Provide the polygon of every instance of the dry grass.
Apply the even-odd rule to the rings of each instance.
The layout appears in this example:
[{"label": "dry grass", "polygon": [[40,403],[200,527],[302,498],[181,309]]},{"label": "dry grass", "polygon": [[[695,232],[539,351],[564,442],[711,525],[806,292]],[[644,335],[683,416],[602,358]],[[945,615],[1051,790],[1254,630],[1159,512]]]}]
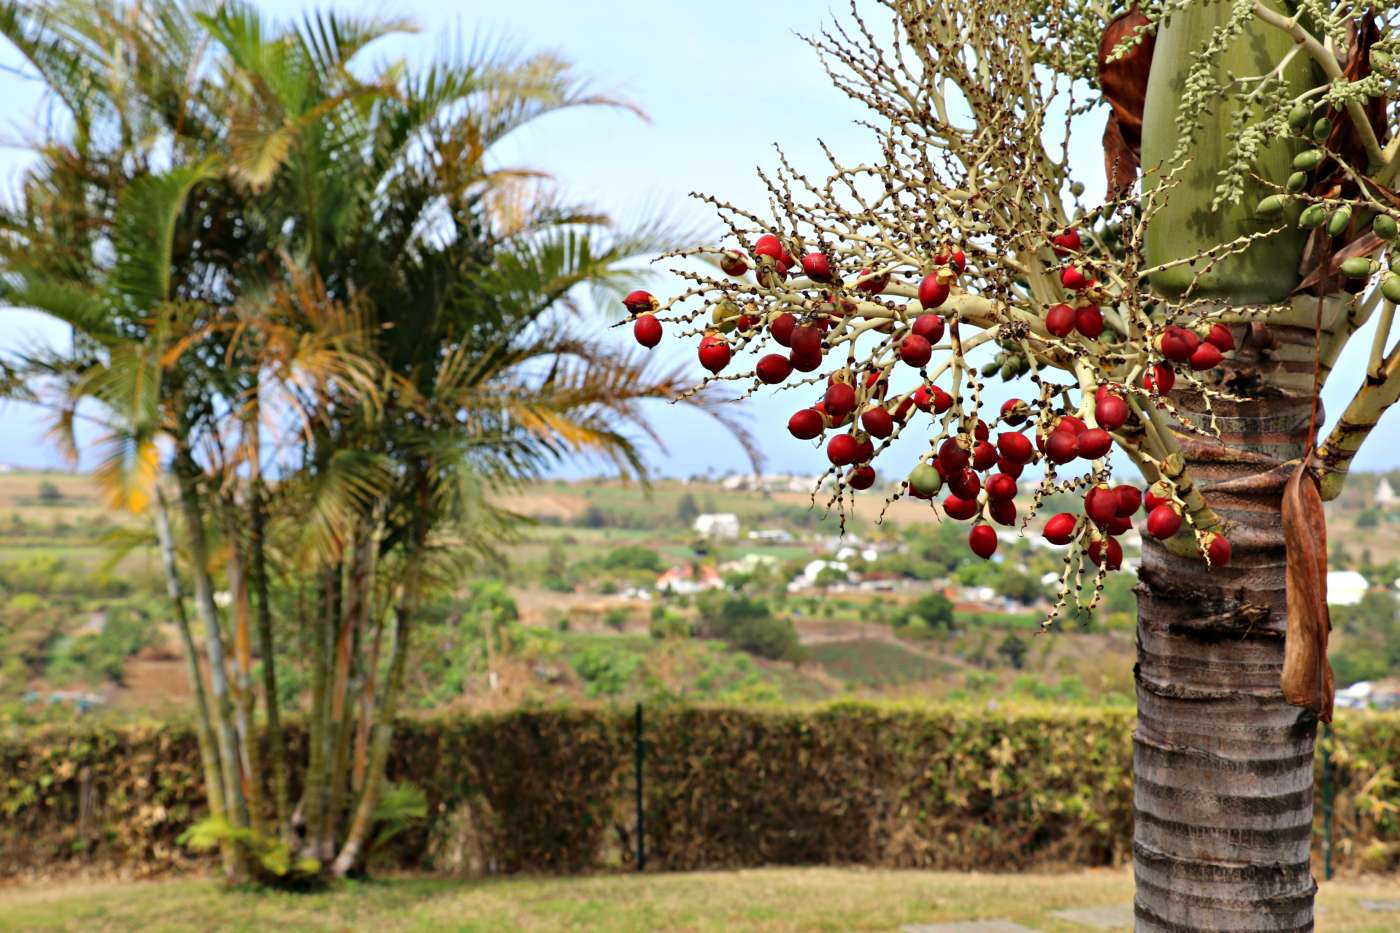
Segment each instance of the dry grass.
[{"label": "dry grass", "polygon": [[[1053,911],[1069,907],[1131,903],[1133,882],[1127,870],[1100,870],[1061,875],[991,875],[825,868],[782,869],[728,872],[465,881],[431,878],[409,878],[350,884],[332,892],[309,895],[222,889],[210,880],[94,884],[0,890],[0,930],[347,930],[574,930],[639,931],[662,930],[896,930],[901,924],[1002,917],[1046,932],[1085,929],[1053,917]],[[1358,900],[1396,897],[1400,886],[1392,879],[1330,882],[1322,887],[1319,929],[1341,932],[1396,930],[1400,915],[1370,913],[1359,908]]]}]

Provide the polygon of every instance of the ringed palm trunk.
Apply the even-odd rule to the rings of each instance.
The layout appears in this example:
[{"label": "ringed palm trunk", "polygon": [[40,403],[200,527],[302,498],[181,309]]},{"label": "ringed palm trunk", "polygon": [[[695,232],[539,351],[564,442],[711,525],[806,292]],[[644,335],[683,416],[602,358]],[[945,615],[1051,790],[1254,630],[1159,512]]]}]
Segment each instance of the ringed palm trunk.
[{"label": "ringed palm trunk", "polygon": [[[1239,351],[1225,370],[1225,387],[1242,401],[1212,404],[1221,436],[1207,440],[1181,433],[1179,440],[1190,476],[1225,523],[1235,554],[1229,567],[1209,568],[1199,558],[1179,556],[1157,542],[1145,542],[1140,578],[1137,681],[1138,721],[1134,735],[1136,927],[1147,932],[1312,930],[1315,884],[1311,876],[1312,768],[1316,723],[1313,714],[1286,704],[1280,686],[1287,612],[1281,500],[1287,471],[1278,467],[1305,452],[1315,391],[1313,299],[1265,326],[1233,327]],[[1251,182],[1239,205],[1211,211],[1219,171],[1226,165],[1235,105],[1217,97],[1186,148],[1192,161],[1149,222],[1146,251],[1149,264],[1201,255],[1222,243],[1270,228],[1250,214],[1267,190]],[[1144,115],[1144,189],[1150,193],[1180,143],[1175,122],[1192,56],[1230,16],[1230,4],[1197,0],[1159,29]],[[1289,218],[1290,228],[1208,268],[1199,262],[1154,276],[1152,284],[1161,293],[1209,299],[1225,307],[1286,301],[1296,283],[1303,236]],[[1264,75],[1290,51],[1291,41],[1282,33],[1254,22],[1215,58],[1219,74]],[[1281,139],[1262,153],[1253,170],[1276,182],[1290,174],[1291,143]],[[1311,67],[1299,55],[1284,76],[1295,94],[1315,83]],[[1184,412],[1204,412],[1204,400],[1184,389],[1173,396]]]}]

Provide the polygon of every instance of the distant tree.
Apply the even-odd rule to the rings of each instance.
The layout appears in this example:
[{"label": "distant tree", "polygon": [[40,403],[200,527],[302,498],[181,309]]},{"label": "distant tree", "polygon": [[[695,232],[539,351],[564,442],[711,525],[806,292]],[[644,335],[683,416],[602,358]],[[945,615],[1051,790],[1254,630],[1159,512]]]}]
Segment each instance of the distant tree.
[{"label": "distant tree", "polygon": [[1380,523],[1380,515],[1377,509],[1371,507],[1363,510],[1358,516],[1356,520],[1356,528],[1376,528]]},{"label": "distant tree", "polygon": [[654,572],[660,572],[665,569],[666,564],[660,554],[653,550],[645,547],[632,545],[614,549],[603,559],[603,566],[610,570],[630,570]]},{"label": "distant tree", "polygon": [[1026,654],[1028,649],[1026,643],[1013,631],[1000,643],[996,652],[1002,657],[1015,669],[1019,670],[1023,668]]},{"label": "distant tree", "polygon": [[700,596],[698,602],[704,634],[721,640],[733,647],[751,654],[771,659],[794,660],[801,653],[796,632],[790,620],[774,616],[766,602],[742,595],[711,591]]},{"label": "distant tree", "polygon": [[47,480],[40,483],[37,495],[39,501],[48,504],[60,502],[64,499],[63,492],[53,483]]},{"label": "distant tree", "polygon": [[954,626],[954,611],[952,602],[940,592],[931,592],[923,595],[908,606],[906,610],[896,619],[895,626],[897,630],[908,627],[914,626],[916,622],[921,622],[930,629],[940,628],[951,632]]},{"label": "distant tree", "polygon": [[700,514],[700,509],[692,493],[686,492],[677,503],[676,518],[688,528]]}]

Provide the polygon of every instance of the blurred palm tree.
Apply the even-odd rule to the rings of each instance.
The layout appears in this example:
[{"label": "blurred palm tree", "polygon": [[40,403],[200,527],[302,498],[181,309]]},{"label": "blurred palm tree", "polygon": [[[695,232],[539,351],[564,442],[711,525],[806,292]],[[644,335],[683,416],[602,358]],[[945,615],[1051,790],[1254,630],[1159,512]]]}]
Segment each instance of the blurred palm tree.
[{"label": "blurred palm tree", "polygon": [[[270,22],[247,4],[59,2],[0,5],[0,24],[66,114],[44,133],[19,202],[0,215],[0,271],[6,303],[42,310],[74,327],[72,351],[24,353],[8,363],[8,391],[53,405],[56,435],[75,451],[73,424],[86,415],[102,420],[100,479],[120,506],[155,511],[179,620],[185,612],[159,467],[172,466],[211,695],[198,710],[215,839],[224,844],[229,872],[291,873],[352,871],[360,864],[376,811],[415,618],[426,586],[455,585],[463,562],[491,552],[512,519],[493,504],[497,493],[575,455],[601,455],[627,475],[645,475],[638,439],[649,434],[644,402],[675,397],[690,379],[604,341],[580,305],[584,290],[605,298],[639,277],[631,262],[686,238],[662,220],[622,229],[601,213],[562,201],[550,178],[496,160],[499,141],[526,124],[564,108],[631,105],[592,92],[561,59],[477,46],[425,65],[365,61],[364,48],[408,23],[325,14],[291,25]],[[301,638],[310,648],[309,757],[301,802],[292,806],[277,682],[277,636]],[[271,759],[265,776],[253,727],[260,687]],[[307,609],[279,626],[273,617],[278,587]],[[232,598],[226,618],[213,601],[220,572]],[[197,686],[203,681],[192,634],[185,639]],[[691,398],[745,437],[705,395]]]}]

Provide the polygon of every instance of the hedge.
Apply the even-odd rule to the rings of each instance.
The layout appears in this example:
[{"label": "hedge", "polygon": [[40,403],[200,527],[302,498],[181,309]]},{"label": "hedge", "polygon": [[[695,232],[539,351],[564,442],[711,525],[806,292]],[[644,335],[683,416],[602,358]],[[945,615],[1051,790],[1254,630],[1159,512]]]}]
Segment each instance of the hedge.
[{"label": "hedge", "polygon": [[[650,708],[646,709],[644,798],[648,871],[782,864],[859,864],[872,866],[1004,870],[1123,863],[1132,852],[1131,713],[1119,711],[1008,712],[946,708],[895,708],[844,703],[811,709]],[[451,872],[575,872],[631,868],[634,856],[633,723],[630,709],[569,709],[404,720],[398,727],[389,776],[421,786],[430,803],[428,825],[395,837],[392,851],[376,853],[378,864]],[[50,728],[0,740],[0,878],[78,871],[150,876],[201,864],[177,843],[177,836],[202,813],[197,749],[188,727]],[[1389,869],[1400,855],[1400,717],[1346,713],[1333,741],[1335,862],[1341,867]]]}]

